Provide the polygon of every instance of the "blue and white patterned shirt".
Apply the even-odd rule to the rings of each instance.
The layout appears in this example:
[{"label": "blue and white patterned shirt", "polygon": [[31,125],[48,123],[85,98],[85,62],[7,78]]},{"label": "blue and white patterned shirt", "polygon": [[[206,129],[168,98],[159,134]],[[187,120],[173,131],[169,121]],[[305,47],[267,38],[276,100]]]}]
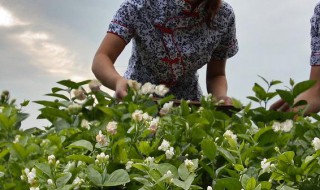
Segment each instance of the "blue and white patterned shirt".
[{"label": "blue and white patterned shirt", "polygon": [[235,16],[232,7],[223,1],[216,17],[212,20],[212,28],[208,27],[204,20],[205,15],[203,8],[199,8],[191,13],[191,4],[186,0],[125,0],[115,15],[109,26],[108,32],[118,35],[128,44],[132,39],[132,53],[128,67],[124,75],[125,78],[136,80],[141,83],[150,82],[154,84],[166,84],[170,89],[170,93],[179,99],[194,100],[198,100],[202,94],[198,80],[197,70],[209,63],[213,59],[226,59],[236,54],[238,50],[238,45],[236,37],[235,20]]},{"label": "blue and white patterned shirt", "polygon": [[320,65],[320,29],[319,31],[320,23],[320,3],[318,3],[315,8],[314,11],[314,13],[311,19],[311,52],[310,63],[312,66],[319,65]]}]

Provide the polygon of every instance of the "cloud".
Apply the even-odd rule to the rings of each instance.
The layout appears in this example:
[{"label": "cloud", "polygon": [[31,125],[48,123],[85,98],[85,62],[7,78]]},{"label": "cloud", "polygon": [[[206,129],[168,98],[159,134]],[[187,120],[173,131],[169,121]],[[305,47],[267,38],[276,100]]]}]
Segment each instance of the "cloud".
[{"label": "cloud", "polygon": [[21,25],[28,25],[28,23],[24,22],[17,18],[13,16],[11,12],[0,5],[0,27],[9,27]]}]

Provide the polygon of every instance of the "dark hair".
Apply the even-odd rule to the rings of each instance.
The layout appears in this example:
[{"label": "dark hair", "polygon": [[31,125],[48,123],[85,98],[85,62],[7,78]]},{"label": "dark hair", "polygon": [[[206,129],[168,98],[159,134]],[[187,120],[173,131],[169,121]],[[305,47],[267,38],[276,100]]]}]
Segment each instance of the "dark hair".
[{"label": "dark hair", "polygon": [[221,0],[193,0],[192,3],[192,8],[191,10],[193,11],[203,3],[204,3],[204,8],[206,12],[205,20],[206,24],[210,27],[211,25],[211,21],[216,15],[217,14],[221,4]]}]

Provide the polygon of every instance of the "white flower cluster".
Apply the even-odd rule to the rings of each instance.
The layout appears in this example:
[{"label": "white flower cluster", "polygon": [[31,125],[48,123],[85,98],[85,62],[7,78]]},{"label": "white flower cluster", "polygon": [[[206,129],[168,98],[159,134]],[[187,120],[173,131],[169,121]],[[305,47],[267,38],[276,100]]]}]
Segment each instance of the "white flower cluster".
[{"label": "white flower cluster", "polygon": [[130,171],[131,167],[132,169],[132,164],[135,162],[131,161],[128,161],[126,164],[126,170],[129,171]]},{"label": "white flower cluster", "polygon": [[210,185],[209,187],[208,185],[207,190],[213,190],[213,189]]},{"label": "white flower cluster", "polygon": [[272,165],[270,161],[269,163],[265,157],[261,162],[261,164],[262,172],[265,173],[265,172],[270,173],[272,168],[276,167],[275,166],[273,163]]},{"label": "white flower cluster", "polygon": [[174,147],[171,147],[169,142],[168,141],[164,139],[161,144],[158,148],[158,150],[160,150],[165,151],[166,159],[172,159],[172,157],[173,157],[175,153],[174,152]]},{"label": "white flower cluster", "polygon": [[143,113],[143,111],[141,110],[136,110],[131,114],[131,118],[135,121],[141,121],[143,120],[147,121],[151,121],[153,118],[147,113]]},{"label": "white flower cluster", "polygon": [[86,94],[83,88],[79,87],[79,88],[74,90],[73,93],[75,98],[79,100],[85,100],[86,98]]},{"label": "white flower cluster", "polygon": [[20,135],[16,135],[15,138],[16,139],[12,142],[14,143],[18,143],[20,140],[21,136]]},{"label": "white flower cluster", "polygon": [[76,177],[73,182],[72,184],[75,185],[74,190],[76,190],[80,189],[81,186],[84,182],[84,180],[78,177]]},{"label": "white flower cluster", "polygon": [[320,149],[320,139],[317,137],[315,137],[312,141],[312,143],[311,143],[315,150],[316,151]]},{"label": "white flower cluster", "polygon": [[39,187],[36,187],[37,183],[36,176],[36,169],[34,168],[31,169],[31,172],[29,168],[25,168],[24,171],[24,175],[21,175],[21,180],[26,180],[31,186],[30,190],[31,188],[35,189]]},{"label": "white flower cluster", "polygon": [[85,119],[84,118],[81,122],[80,126],[82,126],[80,127],[88,130],[90,130],[90,125],[91,125],[89,121]]},{"label": "white flower cluster", "polygon": [[56,163],[56,159],[54,155],[49,155],[48,158],[48,163],[51,164],[55,164]]},{"label": "white flower cluster", "polygon": [[154,157],[147,157],[145,160],[145,162],[149,165],[154,163]]},{"label": "white flower cluster", "polygon": [[223,135],[225,138],[229,138],[235,140],[233,141],[237,141],[237,135],[234,134],[231,130],[227,130]]},{"label": "white flower cluster", "polygon": [[97,134],[96,139],[97,143],[101,145],[102,146],[108,146],[109,142],[107,140],[106,136],[102,134],[102,132],[100,129],[98,136]]},{"label": "white flower cluster", "polygon": [[290,132],[293,126],[293,121],[291,120],[286,120],[285,122],[281,122],[281,123],[276,121],[273,123],[272,128],[274,132],[282,131],[285,132]]},{"label": "white flower cluster", "polygon": [[154,93],[159,96],[164,96],[169,92],[169,88],[162,84],[158,85],[151,84],[153,83],[148,82],[142,85],[138,82],[134,80],[128,80],[128,86],[132,88],[137,91],[141,94],[148,94],[152,95]]},{"label": "white flower cluster", "polygon": [[98,164],[100,164],[105,163],[109,161],[109,155],[107,155],[103,152],[99,154],[96,156],[96,158],[95,162]]},{"label": "white flower cluster", "polygon": [[118,123],[116,121],[112,121],[108,123],[106,127],[107,132],[111,134],[111,135],[115,135],[117,132],[117,127]]},{"label": "white flower cluster", "polygon": [[92,92],[96,92],[100,91],[101,84],[98,80],[94,79],[95,80],[91,80],[89,84],[89,87]]},{"label": "white flower cluster", "polygon": [[159,113],[161,116],[166,115],[168,114],[173,106],[173,103],[175,102],[171,101],[169,102],[164,104],[162,108],[160,109]]},{"label": "white flower cluster", "polygon": [[157,130],[159,126],[160,120],[160,118],[158,117],[154,118],[153,118],[151,122],[150,120],[150,124],[148,129],[153,133],[155,133]]},{"label": "white flower cluster", "polygon": [[189,172],[193,172],[197,169],[192,160],[186,159],[185,158],[184,163]]}]

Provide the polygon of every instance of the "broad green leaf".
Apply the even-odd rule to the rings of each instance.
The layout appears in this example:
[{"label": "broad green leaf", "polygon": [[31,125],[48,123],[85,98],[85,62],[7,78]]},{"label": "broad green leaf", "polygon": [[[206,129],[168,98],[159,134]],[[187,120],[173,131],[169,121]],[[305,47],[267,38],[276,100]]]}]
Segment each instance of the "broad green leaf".
[{"label": "broad green leaf", "polygon": [[27,160],[26,159],[29,153],[28,152],[21,144],[17,143],[13,143],[12,147],[13,149],[11,150],[15,151],[15,152],[19,158],[19,159],[23,160]]},{"label": "broad green leaf", "polygon": [[82,155],[76,155],[75,154],[65,157],[69,160],[80,161],[90,164],[91,164],[95,162],[94,158],[88,156]]},{"label": "broad green leaf", "polygon": [[150,148],[150,143],[147,141],[140,141],[138,147],[139,151],[143,154],[147,156],[149,156],[149,154],[153,151],[151,147]]},{"label": "broad green leaf", "polygon": [[125,184],[130,182],[130,178],[128,174],[125,170],[121,169],[119,169],[115,171],[108,176],[106,181],[103,184],[103,186],[108,186],[108,187],[112,186],[116,186]]},{"label": "broad green leaf", "polygon": [[221,178],[223,179],[219,179],[216,181],[216,185],[214,187],[215,190],[224,190],[226,189],[231,190],[242,189],[242,186],[240,182],[239,183],[239,179],[235,178]]},{"label": "broad green leaf", "polygon": [[168,171],[172,171],[171,172],[174,177],[179,177],[178,175],[178,171],[176,167],[173,165],[169,163],[162,163],[157,165],[157,170],[163,175],[165,175]]},{"label": "broad green leaf", "polygon": [[316,81],[312,80],[306,80],[308,81],[304,81],[296,84],[293,89],[293,96],[296,97],[303,92],[315,85]]},{"label": "broad green leaf", "polygon": [[256,186],[256,182],[255,178],[251,177],[247,182],[246,186],[246,190],[254,190]]},{"label": "broad green leaf", "polygon": [[212,140],[208,139],[204,139],[201,143],[201,148],[203,152],[204,155],[208,157],[211,161],[215,161],[216,160],[216,156],[217,148],[215,144]]},{"label": "broad green leaf", "polygon": [[53,179],[53,177],[51,169],[49,165],[45,163],[36,163],[35,166],[50,178]]},{"label": "broad green leaf", "polygon": [[44,95],[48,96],[55,97],[63,99],[67,101],[70,101],[70,99],[66,96],[62,94],[50,93]]},{"label": "broad green leaf", "polygon": [[154,184],[144,177],[134,177],[133,180],[135,180],[144,185],[148,187],[153,187]]},{"label": "broad green leaf", "polygon": [[267,96],[267,94],[263,87],[262,88],[259,84],[255,83],[253,89],[252,89],[255,93],[256,97],[260,99],[261,100],[265,101],[267,97],[266,94]]},{"label": "broad green leaf", "polygon": [[286,102],[291,106],[293,105],[294,101],[294,97],[289,91],[281,90],[277,89],[279,90],[276,90],[279,95],[281,98],[282,99]]},{"label": "broad green leaf", "polygon": [[72,176],[73,175],[69,172],[65,172],[67,173],[62,173],[61,176],[60,175],[56,181],[56,185],[59,189],[60,188],[66,185]]},{"label": "broad green leaf", "polygon": [[103,182],[102,181],[102,177],[100,173],[95,169],[91,166],[90,165],[87,169],[87,174],[89,179],[94,185],[98,186],[102,186]]},{"label": "broad green leaf", "polygon": [[86,149],[90,151],[94,150],[93,149],[93,145],[91,144],[92,143],[86,140],[80,140],[75,142],[74,142],[68,146],[66,147],[71,148],[81,148]]},{"label": "broad green leaf", "polygon": [[227,150],[223,148],[218,146],[219,147],[217,147],[220,154],[227,160],[231,163],[234,164],[236,163],[236,160],[234,156]]}]

